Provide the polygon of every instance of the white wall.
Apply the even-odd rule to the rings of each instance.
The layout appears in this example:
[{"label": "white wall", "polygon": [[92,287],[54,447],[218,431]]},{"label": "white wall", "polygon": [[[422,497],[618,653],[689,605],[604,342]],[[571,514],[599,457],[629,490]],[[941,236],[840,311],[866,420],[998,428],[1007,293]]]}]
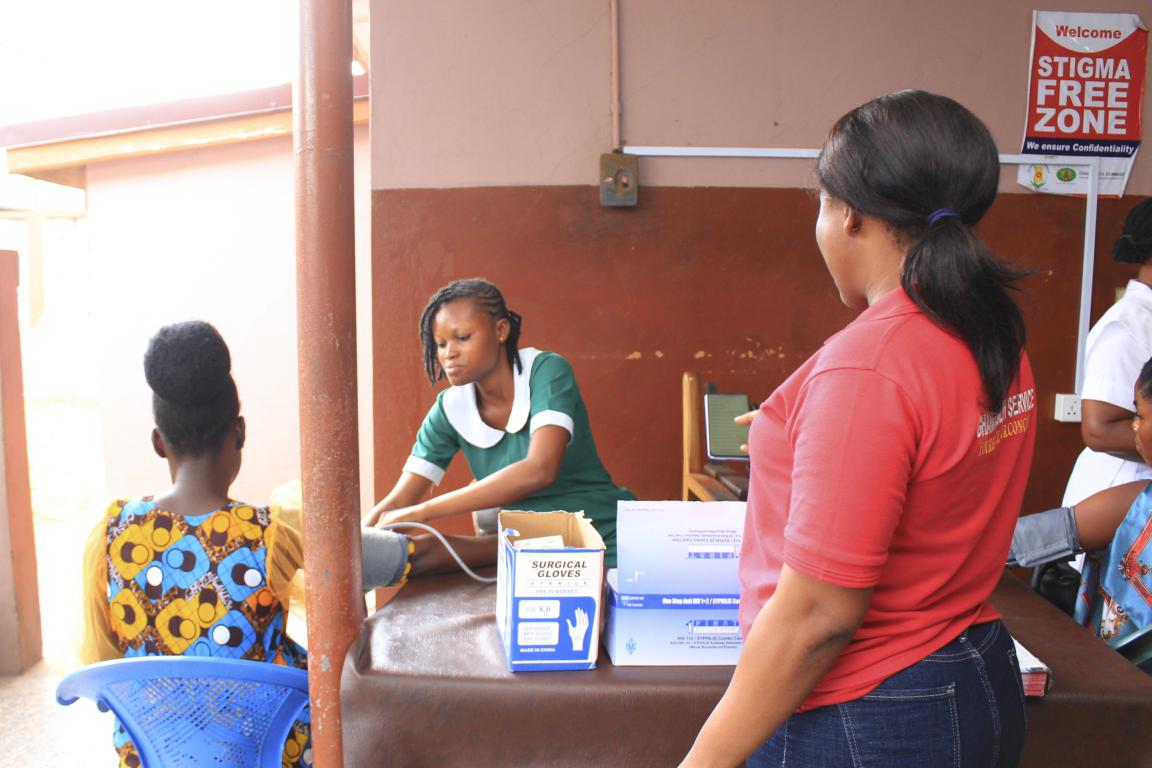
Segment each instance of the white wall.
[{"label": "white wall", "polygon": [[[231,348],[234,372],[248,425],[244,465],[232,495],[260,503],[276,485],[300,476],[295,297],[295,235],[294,158],[290,139],[276,139],[92,165],[88,170],[90,258],[95,262],[92,323],[76,332],[88,334],[96,360],[91,374],[99,377],[98,388],[104,416],[104,441],[109,493],[116,496],[162,492],[168,487],[167,465],[153,454],[148,437],[152,428],[150,392],[143,377],[142,356],[149,338],[163,323],[200,318],[216,324]],[[360,315],[367,318],[369,206],[367,128],[356,129],[355,215]],[[371,497],[370,371],[367,319],[360,326],[361,433],[362,503]]]}]

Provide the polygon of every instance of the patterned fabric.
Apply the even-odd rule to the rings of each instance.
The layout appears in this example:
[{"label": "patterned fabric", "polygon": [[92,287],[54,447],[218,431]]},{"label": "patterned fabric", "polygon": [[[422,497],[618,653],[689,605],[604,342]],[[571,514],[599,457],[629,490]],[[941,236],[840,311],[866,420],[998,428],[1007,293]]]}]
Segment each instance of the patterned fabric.
[{"label": "patterned fabric", "polygon": [[1075,608],[1075,620],[1093,629],[1102,639],[1110,641],[1123,638],[1152,623],[1152,530],[1152,483],[1132,503],[1108,548],[1087,555]]},{"label": "patterned fabric", "polygon": [[[285,609],[268,585],[266,534],[270,523],[268,509],[232,501],[214,512],[194,517],[175,515],[159,508],[151,498],[116,501],[120,512],[110,511],[107,527],[108,600],[111,629],[123,656],[190,655],[272,662],[305,669],[307,652],[284,634]],[[310,732],[308,718],[296,723],[285,745],[284,767],[311,766]],[[114,741],[123,768],[136,768],[141,762],[126,732],[117,724]]]}]

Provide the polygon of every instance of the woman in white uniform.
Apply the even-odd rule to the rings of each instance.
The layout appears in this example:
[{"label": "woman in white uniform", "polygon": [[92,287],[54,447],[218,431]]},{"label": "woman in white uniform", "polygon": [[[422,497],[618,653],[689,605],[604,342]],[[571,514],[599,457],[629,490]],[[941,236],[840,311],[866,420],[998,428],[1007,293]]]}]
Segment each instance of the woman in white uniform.
[{"label": "woman in white uniform", "polygon": [[1087,338],[1084,380],[1081,393],[1081,434],[1086,446],[1078,458],[1065,490],[1062,506],[1075,505],[1094,493],[1120,484],[1152,478],[1152,468],[1143,462],[1134,450],[1132,436],[1133,388],[1143,365],[1152,355],[1152,252],[1152,201],[1151,197],[1133,208],[1126,217],[1123,234],[1114,244],[1113,257],[1116,261],[1140,265],[1136,278],[1128,282],[1124,295],[1105,313],[1091,330]]}]

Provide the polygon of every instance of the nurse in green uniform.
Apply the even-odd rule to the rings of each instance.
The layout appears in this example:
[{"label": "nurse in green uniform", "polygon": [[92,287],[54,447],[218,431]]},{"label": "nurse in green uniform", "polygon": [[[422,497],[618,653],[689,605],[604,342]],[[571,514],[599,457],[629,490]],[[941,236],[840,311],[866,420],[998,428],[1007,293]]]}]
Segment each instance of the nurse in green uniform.
[{"label": "nurse in green uniform", "polygon": [[[418,432],[414,447],[393,490],[373,509],[367,523],[423,522],[463,512],[474,512],[481,536],[453,541],[465,559],[475,563],[495,560],[494,509],[584,511],[605,541],[607,566],[616,565],[616,501],[636,498],[625,488],[616,486],[598,457],[586,410],[570,365],[561,355],[532,348],[518,348],[521,317],[507,308],[500,290],[483,279],[455,280],[432,295],[419,323],[427,376],[434,383],[445,378],[450,386],[439,394]],[[476,481],[464,488],[427,498],[432,486],[439,483],[456,452],[462,451]],[[420,564],[422,548],[418,548],[414,571],[426,570]],[[432,548],[428,557],[437,557],[437,548]]]}]

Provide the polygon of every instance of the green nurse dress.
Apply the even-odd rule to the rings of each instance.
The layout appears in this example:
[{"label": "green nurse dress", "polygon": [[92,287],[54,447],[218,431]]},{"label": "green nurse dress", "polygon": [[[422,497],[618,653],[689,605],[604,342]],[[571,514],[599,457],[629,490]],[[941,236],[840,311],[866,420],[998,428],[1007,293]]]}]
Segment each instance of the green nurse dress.
[{"label": "green nurse dress", "polygon": [[544,425],[562,426],[571,437],[554,484],[506,508],[530,511],[584,511],[604,540],[606,567],[616,565],[616,501],[636,498],[628,489],[616,486],[598,457],[584,404],[570,364],[560,355],[527,347],[519,351],[524,370],[514,373],[514,402],[505,430],[496,429],[483,422],[478,411],[474,384],[454,386],[441,392],[424,420],[404,470],[439,483],[455,453],[462,451],[476,480],[526,458],[532,433]]}]

